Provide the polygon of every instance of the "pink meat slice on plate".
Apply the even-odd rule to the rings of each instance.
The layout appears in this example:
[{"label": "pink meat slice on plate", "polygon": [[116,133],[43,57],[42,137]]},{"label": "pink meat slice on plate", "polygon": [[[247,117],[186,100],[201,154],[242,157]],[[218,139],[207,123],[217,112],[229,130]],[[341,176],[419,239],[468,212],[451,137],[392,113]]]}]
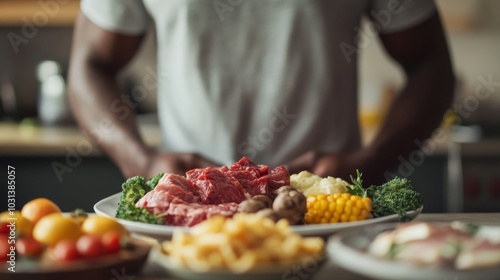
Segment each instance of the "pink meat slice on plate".
[{"label": "pink meat slice on plate", "polygon": [[267,178],[266,176],[260,177],[261,178],[255,176],[255,173],[251,173],[247,171],[241,170],[228,170],[223,174],[229,177],[236,179],[246,191],[250,196],[261,195],[267,195],[268,191]]},{"label": "pink meat slice on plate", "polygon": [[285,166],[278,166],[271,171],[268,176],[269,176],[268,183],[270,191],[273,191],[278,189],[283,186],[290,185],[290,176]]},{"label": "pink meat slice on plate", "polygon": [[238,181],[233,178],[229,178],[222,173],[218,168],[211,168],[209,167],[204,169],[197,178],[192,178],[194,184],[198,189],[202,204],[218,204],[234,202],[238,204],[247,198],[247,194],[245,190]]},{"label": "pink meat slice on plate", "polygon": [[189,204],[171,204],[170,208],[168,209],[167,214],[164,218],[165,223],[170,225],[179,226],[186,226],[190,227],[195,225],[211,217],[219,215],[227,217],[231,217],[237,212],[238,204],[234,203],[223,203],[225,204],[213,205]]},{"label": "pink meat slice on plate", "polygon": [[158,185],[163,185],[161,184],[168,185],[176,185],[182,188],[188,192],[192,192],[194,195],[198,195],[197,194],[198,189],[195,187],[191,181],[184,177],[176,174],[171,173],[167,173],[159,180]]},{"label": "pink meat slice on plate", "polygon": [[268,174],[269,172],[269,167],[265,165],[257,165],[250,160],[250,159],[246,157],[242,157],[239,161],[233,164],[230,168],[230,170],[235,171],[246,171],[258,178]]},{"label": "pink meat slice on plate", "polygon": [[140,199],[136,202],[136,207],[143,208],[151,212],[156,215],[166,212],[169,208],[172,203],[186,203],[176,196],[172,194],[168,191],[162,190],[156,190],[156,189],[147,193]]}]

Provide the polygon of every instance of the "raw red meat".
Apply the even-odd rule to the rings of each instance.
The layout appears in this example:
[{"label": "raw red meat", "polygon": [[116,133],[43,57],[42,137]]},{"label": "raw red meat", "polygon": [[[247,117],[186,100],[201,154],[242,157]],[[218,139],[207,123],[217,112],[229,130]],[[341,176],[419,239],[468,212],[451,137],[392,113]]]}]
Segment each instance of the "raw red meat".
[{"label": "raw red meat", "polygon": [[163,214],[163,219],[166,224],[180,226],[192,226],[212,216],[219,215],[230,217],[236,213],[239,203],[255,195],[266,195],[274,199],[274,190],[285,185],[289,185],[290,181],[288,172],[284,166],[277,167],[269,172],[269,167],[265,165],[256,165],[249,159],[244,157],[229,168],[225,166],[194,169],[187,172],[185,177],[174,174],[165,174],[160,180],[156,187],[137,202],[136,206],[147,209],[156,215]]},{"label": "raw red meat", "polygon": [[202,173],[197,178],[193,178],[192,181],[198,189],[202,205],[203,204],[217,204],[233,202],[238,204],[248,198],[248,194],[238,181],[231,177],[226,176],[216,168],[209,167],[204,169]]},{"label": "raw red meat", "polygon": [[187,203],[195,203],[200,201],[199,196],[198,196],[193,193],[189,191],[187,191],[183,188],[177,185],[168,184],[159,184],[150,192],[155,192],[160,191],[167,192],[171,195]]},{"label": "raw red meat", "polygon": [[269,173],[268,186],[269,184],[269,190],[272,191],[276,190],[283,186],[290,185],[290,176],[285,166],[278,166]]},{"label": "raw red meat", "polygon": [[165,223],[169,225],[184,226],[193,226],[207,219],[217,215],[221,215],[227,217],[231,217],[237,212],[238,204],[234,203],[223,203],[225,204],[213,205],[189,204],[171,204],[167,212],[169,214],[164,217]]},{"label": "raw red meat", "polygon": [[269,167],[265,165],[257,165],[252,162],[249,158],[245,157],[243,157],[237,162],[233,164],[230,168],[230,170],[235,171],[245,171],[253,175],[258,178],[259,177],[266,175],[269,171]]},{"label": "raw red meat", "polygon": [[171,185],[176,185],[180,187],[181,187],[187,191],[197,194],[197,188],[193,185],[191,181],[184,177],[176,174],[171,173],[167,173],[159,180],[158,185],[162,184]]},{"label": "raw red meat", "polygon": [[155,189],[147,193],[136,203],[136,207],[144,208],[156,215],[164,212],[168,210],[172,202],[173,203],[186,203],[177,197],[173,195],[168,191],[160,190]]}]

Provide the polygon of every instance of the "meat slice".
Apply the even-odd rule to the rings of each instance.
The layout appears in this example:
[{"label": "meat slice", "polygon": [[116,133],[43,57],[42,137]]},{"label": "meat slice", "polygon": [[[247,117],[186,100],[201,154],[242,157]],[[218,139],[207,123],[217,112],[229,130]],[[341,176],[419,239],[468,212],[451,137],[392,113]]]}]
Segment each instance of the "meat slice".
[{"label": "meat slice", "polygon": [[224,174],[225,176],[230,177],[236,179],[250,196],[261,195],[265,195],[268,193],[267,184],[267,178],[263,177],[256,177],[256,174],[243,170],[227,170]]},{"label": "meat slice", "polygon": [[167,192],[172,195],[187,203],[192,203],[199,202],[199,198],[198,189],[194,186],[192,182],[181,176],[176,174],[167,173],[159,180],[158,184],[153,191],[162,191]]},{"label": "meat slice", "polygon": [[190,227],[195,225],[205,220],[214,216],[221,215],[227,217],[231,217],[237,212],[238,204],[234,203],[223,203],[225,204],[213,205],[189,204],[171,204],[166,216],[164,218],[165,223],[170,225],[179,226],[186,226]]},{"label": "meat slice", "polygon": [[249,195],[237,180],[231,177],[226,176],[217,168],[212,168],[205,168],[197,178],[191,178],[192,181],[198,189],[202,205],[203,204],[218,204],[234,202],[235,203],[239,203],[246,199]]},{"label": "meat slice", "polygon": [[239,161],[233,164],[230,168],[230,170],[235,171],[246,171],[258,178],[268,174],[269,170],[269,167],[265,165],[257,165],[250,160],[250,159],[246,157],[242,157]]},{"label": "meat slice", "polygon": [[168,191],[162,190],[156,190],[156,189],[147,193],[140,199],[136,202],[136,207],[143,208],[151,212],[156,215],[161,214],[167,211],[172,203],[182,204],[183,203],[187,203],[182,200]]},{"label": "meat slice", "polygon": [[484,267],[489,267],[500,266],[500,243],[493,243],[489,240],[485,239],[472,241],[467,245],[462,245],[463,249],[455,261],[455,264],[458,269],[470,269]]},{"label": "meat slice", "polygon": [[191,192],[190,191],[186,191],[185,189],[178,185],[168,184],[158,184],[152,192],[157,191],[159,191],[168,192],[169,194],[174,196],[186,203],[192,203],[199,202],[200,200],[199,196],[197,196]]},{"label": "meat slice", "polygon": [[278,166],[271,171],[268,176],[269,176],[268,182],[269,188],[270,191],[273,192],[283,186],[290,185],[290,176],[285,166]]},{"label": "meat slice", "polygon": [[186,179],[190,181],[194,186],[195,184],[195,183],[202,174],[204,172],[205,168],[195,168],[197,169],[193,169],[186,172]]},{"label": "meat slice", "polygon": [[191,181],[184,177],[179,175],[170,173],[167,173],[159,180],[158,185],[162,184],[171,185],[176,185],[182,188],[187,191],[191,192],[196,195],[197,193],[197,189],[193,184]]}]

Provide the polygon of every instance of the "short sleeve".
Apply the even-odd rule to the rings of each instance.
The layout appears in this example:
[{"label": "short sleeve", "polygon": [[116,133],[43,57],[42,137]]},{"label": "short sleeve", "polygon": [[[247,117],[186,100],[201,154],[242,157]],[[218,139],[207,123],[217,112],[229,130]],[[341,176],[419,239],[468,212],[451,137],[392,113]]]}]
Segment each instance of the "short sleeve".
[{"label": "short sleeve", "polygon": [[144,33],[148,27],[149,21],[149,16],[145,8],[142,0],[82,0],[81,5],[81,11],[87,18],[95,24],[104,29],[115,32],[130,35],[135,35]]},{"label": "short sleeve", "polygon": [[423,22],[436,12],[436,7],[433,0],[374,0],[368,12],[367,12],[370,19],[375,23],[380,25],[380,33],[389,33],[404,30],[419,24]]}]

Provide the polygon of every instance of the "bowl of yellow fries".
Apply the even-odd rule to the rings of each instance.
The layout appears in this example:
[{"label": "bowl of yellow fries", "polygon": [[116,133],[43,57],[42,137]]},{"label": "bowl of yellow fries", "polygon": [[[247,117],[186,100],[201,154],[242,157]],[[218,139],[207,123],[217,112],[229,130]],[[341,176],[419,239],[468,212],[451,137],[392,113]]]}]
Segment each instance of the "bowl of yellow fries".
[{"label": "bowl of yellow fries", "polygon": [[324,262],[324,240],[317,237],[303,237],[293,232],[285,219],[277,222],[252,214],[239,213],[232,218],[214,217],[195,226],[188,232],[184,231],[175,231],[170,241],[163,241],[157,250],[154,258],[156,262],[167,270],[168,274],[183,279],[233,279],[237,277],[241,279],[290,279],[301,276],[314,274]]}]

